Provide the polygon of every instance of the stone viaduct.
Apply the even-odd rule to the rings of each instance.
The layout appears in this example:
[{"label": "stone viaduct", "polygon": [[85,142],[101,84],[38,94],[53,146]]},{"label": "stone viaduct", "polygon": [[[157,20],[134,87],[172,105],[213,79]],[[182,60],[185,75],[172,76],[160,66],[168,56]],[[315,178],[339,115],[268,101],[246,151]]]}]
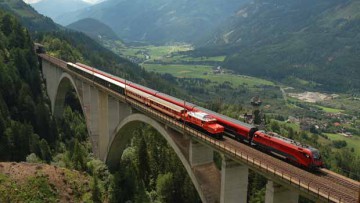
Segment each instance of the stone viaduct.
[{"label": "stone viaduct", "polygon": [[[119,163],[122,153],[132,136],[132,132],[139,123],[145,123],[156,129],[167,141],[181,161],[199,194],[202,202],[241,203],[247,203],[247,192],[249,169],[261,174],[269,179],[266,188],[265,203],[280,202],[297,203],[300,194],[318,201],[330,201],[332,198],[326,198],[327,194],[321,196],[321,191],[302,185],[300,180],[292,180],[275,170],[265,170],[263,164],[255,159],[250,159],[248,155],[236,152],[218,142],[191,129],[176,121],[172,120],[156,111],[128,101],[123,96],[80,75],[67,69],[65,62],[44,54],[39,54],[39,59],[42,67],[42,71],[51,105],[53,115],[57,117],[63,116],[65,94],[73,88],[76,92],[80,101],[85,117],[95,156],[105,162],[110,169]],[[218,151],[222,157],[222,165],[221,170],[216,169],[213,159],[214,151]]]}]

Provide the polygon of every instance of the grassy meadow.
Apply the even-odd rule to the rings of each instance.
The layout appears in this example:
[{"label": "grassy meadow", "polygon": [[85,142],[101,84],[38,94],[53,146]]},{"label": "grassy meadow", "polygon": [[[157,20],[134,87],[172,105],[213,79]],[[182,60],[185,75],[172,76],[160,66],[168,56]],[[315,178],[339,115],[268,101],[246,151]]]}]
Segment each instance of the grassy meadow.
[{"label": "grassy meadow", "polygon": [[245,84],[251,87],[258,85],[267,85],[272,86],[276,85],[273,82],[257,78],[246,76],[239,75],[235,75],[230,73],[226,73],[214,74],[212,70],[213,66],[199,65],[184,65],[172,64],[168,65],[154,64],[144,64],[143,66],[146,70],[155,72],[163,74],[168,73],[176,77],[183,78],[198,78],[207,79],[213,82],[219,83],[230,82],[234,87]]},{"label": "grassy meadow", "polygon": [[347,142],[347,146],[346,147],[350,149],[353,148],[354,148],[355,152],[359,155],[360,155],[360,136],[346,137],[340,134],[329,133],[325,133],[325,135],[327,135],[330,140],[334,141],[343,140]]}]

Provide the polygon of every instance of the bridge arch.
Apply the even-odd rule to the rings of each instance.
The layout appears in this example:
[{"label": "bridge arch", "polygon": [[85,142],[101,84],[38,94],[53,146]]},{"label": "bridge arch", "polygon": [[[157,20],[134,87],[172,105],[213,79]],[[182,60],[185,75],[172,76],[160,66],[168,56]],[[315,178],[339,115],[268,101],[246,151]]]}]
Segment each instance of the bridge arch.
[{"label": "bridge arch", "polygon": [[201,187],[186,157],[182,152],[177,144],[173,138],[174,136],[178,136],[179,133],[168,128],[164,125],[159,123],[153,119],[143,114],[136,113],[130,115],[121,121],[115,131],[114,135],[110,141],[108,150],[105,161],[111,170],[113,168],[120,162],[121,156],[127,145],[132,137],[132,133],[140,123],[144,123],[149,125],[159,132],[175,152],[185,168],[201,199],[204,200],[205,198],[200,187]]},{"label": "bridge arch", "polygon": [[73,79],[68,73],[64,72],[63,72],[58,81],[58,83],[56,87],[54,98],[51,100],[52,104],[52,111],[54,116],[57,117],[62,117],[63,112],[64,110],[66,93],[73,89],[76,91],[77,98],[80,103],[83,113],[84,111],[82,101],[80,98],[79,92],[77,87]]}]

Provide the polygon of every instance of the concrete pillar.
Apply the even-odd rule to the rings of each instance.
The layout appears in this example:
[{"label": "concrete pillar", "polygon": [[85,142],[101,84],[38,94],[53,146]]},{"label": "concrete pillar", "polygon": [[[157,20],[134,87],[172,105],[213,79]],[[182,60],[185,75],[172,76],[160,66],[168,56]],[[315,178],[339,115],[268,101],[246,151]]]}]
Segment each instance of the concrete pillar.
[{"label": "concrete pillar", "polygon": [[90,113],[90,107],[91,103],[90,102],[91,100],[90,85],[84,82],[82,84],[82,101],[84,114],[85,118],[87,121],[87,126],[89,130],[89,134],[91,134],[90,129],[90,119],[89,121]]},{"label": "concrete pillar", "polygon": [[58,73],[59,70],[57,70],[58,68],[53,66],[48,62],[44,60],[43,63],[43,77],[45,78],[46,84],[47,93],[49,97],[51,104],[51,109],[53,114],[55,111],[55,105],[56,95],[58,91],[58,85],[60,77]]},{"label": "concrete pillar", "polygon": [[108,119],[109,125],[108,123],[109,129],[109,141],[111,140],[114,135],[117,125],[120,123],[119,102],[118,100],[114,98],[109,96],[108,101]]},{"label": "concrete pillar", "polygon": [[193,166],[205,164],[213,162],[213,150],[205,145],[193,140],[192,141],[191,139],[189,151],[190,149],[189,155],[190,165]]},{"label": "concrete pillar", "polygon": [[248,178],[249,171],[247,166],[238,163],[224,156],[223,156],[221,172],[221,186],[220,203],[246,203],[247,201]]},{"label": "concrete pillar", "polygon": [[293,203],[297,203],[299,199],[299,193],[298,193],[295,191],[290,190],[281,185],[269,180],[266,186],[266,192],[265,199],[265,203],[275,203],[282,202]]},{"label": "concrete pillar", "polygon": [[119,122],[118,124],[124,119],[129,116],[129,115],[133,113],[132,110],[132,108],[126,103],[120,103],[119,101],[119,112],[118,110],[119,116]]},{"label": "concrete pillar", "polygon": [[108,103],[108,94],[104,92],[100,91],[99,92],[99,109],[98,124],[99,128],[98,147],[99,156],[100,160],[104,160],[106,155],[109,143],[109,123],[108,110],[109,112]]},{"label": "concrete pillar", "polygon": [[89,120],[90,137],[92,142],[93,152],[95,156],[99,158],[98,144],[99,140],[99,124],[98,126],[99,118],[99,93],[97,89],[95,87],[91,86],[90,87],[90,102],[89,111],[88,122]]},{"label": "concrete pillar", "polygon": [[79,101],[80,99],[80,104],[82,104],[83,92],[83,82],[77,78],[73,78],[77,91],[78,96],[77,94]]}]

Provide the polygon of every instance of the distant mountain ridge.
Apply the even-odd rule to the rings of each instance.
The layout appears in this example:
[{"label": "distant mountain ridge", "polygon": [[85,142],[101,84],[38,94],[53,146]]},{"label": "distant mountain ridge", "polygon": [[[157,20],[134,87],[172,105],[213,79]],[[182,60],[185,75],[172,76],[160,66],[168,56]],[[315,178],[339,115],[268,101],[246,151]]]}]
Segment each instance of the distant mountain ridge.
[{"label": "distant mountain ridge", "polygon": [[68,12],[72,12],[90,6],[91,4],[86,2],[82,0],[43,0],[39,2],[30,5],[33,7],[40,13],[53,19],[54,19],[60,15],[61,15]]},{"label": "distant mountain ridge", "polygon": [[119,38],[115,32],[108,26],[101,22],[95,19],[90,18],[86,18],[78,21],[67,26],[67,28],[68,28],[85,33],[85,34],[94,39],[99,40],[103,39],[108,40],[119,40]]},{"label": "distant mountain ridge", "polygon": [[220,27],[214,35],[200,42],[197,47],[207,47],[204,49],[200,48],[197,52],[206,52],[210,54],[224,54],[228,56],[225,61],[225,66],[243,74],[258,76],[284,81],[290,84],[295,83],[298,79],[308,81],[319,88],[331,91],[340,91],[344,90],[355,91],[360,91],[360,71],[359,67],[360,61],[360,11],[360,2],[349,0],[320,0],[316,1],[308,0],[259,0],[245,5],[237,11],[237,15],[233,16],[229,22]]},{"label": "distant mountain ridge", "polygon": [[210,32],[227,18],[233,14],[242,4],[251,0],[199,0],[195,1],[181,0],[120,0],[109,0],[104,2],[63,16],[55,19],[56,22],[65,25],[84,18],[94,18],[108,25],[123,39],[131,41],[146,41],[156,43],[181,42],[191,42]]}]

